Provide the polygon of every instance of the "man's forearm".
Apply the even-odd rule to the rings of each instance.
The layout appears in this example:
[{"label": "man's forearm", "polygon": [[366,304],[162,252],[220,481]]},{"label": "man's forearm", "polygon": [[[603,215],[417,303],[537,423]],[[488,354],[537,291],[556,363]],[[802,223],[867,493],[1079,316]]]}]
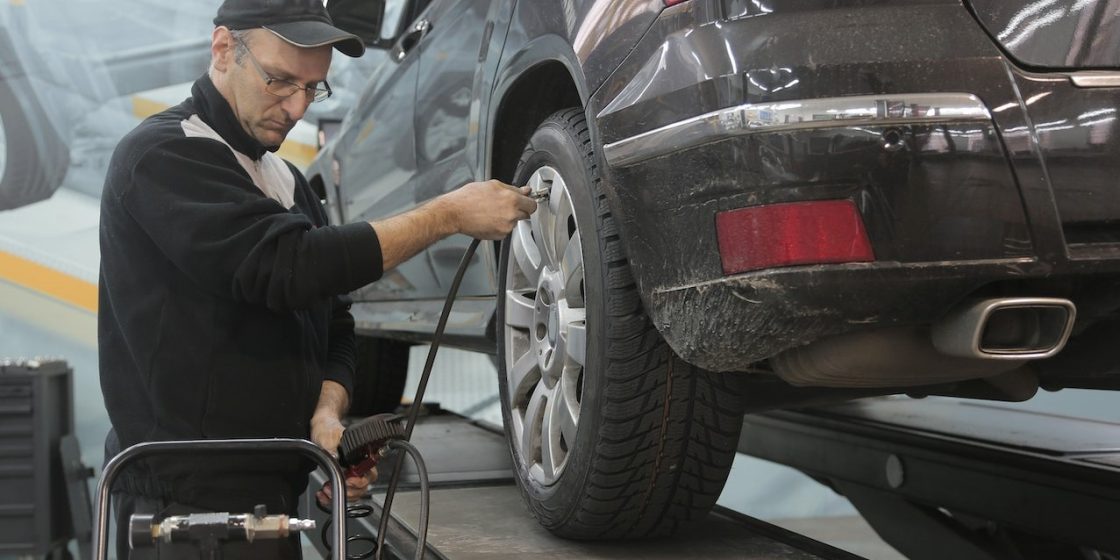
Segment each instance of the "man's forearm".
[{"label": "man's forearm", "polygon": [[460,188],[435,198],[415,209],[377,222],[370,222],[380,241],[384,271],[388,271],[435,243],[453,234],[460,233],[484,240],[500,240],[509,235],[519,220],[528,219],[537,207],[537,203],[526,195],[531,191],[528,187],[516,188],[496,180],[469,183]]},{"label": "man's forearm", "polygon": [[383,270],[389,270],[406,261],[431,245],[456,232],[457,227],[452,218],[453,213],[447,210],[442,199],[437,198],[413,210],[375,222],[370,222],[380,241],[382,252]]},{"label": "man's forearm", "polygon": [[328,414],[335,418],[341,418],[345,415],[349,408],[349,396],[345,388],[340,384],[336,382],[328,380],[323,380],[320,395],[315,412],[315,416],[322,414]]}]

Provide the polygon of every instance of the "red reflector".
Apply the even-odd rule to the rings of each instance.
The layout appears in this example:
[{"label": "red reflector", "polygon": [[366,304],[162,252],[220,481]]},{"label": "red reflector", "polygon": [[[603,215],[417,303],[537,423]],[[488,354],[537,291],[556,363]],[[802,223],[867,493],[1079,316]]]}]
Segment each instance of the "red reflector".
[{"label": "red reflector", "polygon": [[716,215],[717,237],[724,273],[732,274],[753,270],[791,265],[874,261],[874,256],[860,214],[854,203],[848,200],[825,201],[779,204],[746,208],[722,212]]},{"label": "red reflector", "polygon": [[664,0],[664,5],[667,7],[682,3],[688,0]]}]

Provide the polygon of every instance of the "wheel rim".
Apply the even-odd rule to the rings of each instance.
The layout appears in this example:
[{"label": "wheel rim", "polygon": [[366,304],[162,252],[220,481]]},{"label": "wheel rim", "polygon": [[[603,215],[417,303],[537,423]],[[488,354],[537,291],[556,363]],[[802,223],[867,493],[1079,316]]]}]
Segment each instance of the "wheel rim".
[{"label": "wheel rim", "polygon": [[507,395],[513,439],[529,476],[542,485],[551,485],[557,481],[567,464],[570,448],[574,445],[580,414],[586,355],[586,312],[582,245],[569,193],[563,178],[555,169],[545,166],[535,171],[528,182],[531,187],[549,186],[549,201],[541,204],[530,220],[520,222],[511,235],[510,254],[505,277],[505,316],[504,331]]},{"label": "wheel rim", "polygon": [[0,116],[0,179],[2,179],[5,173],[6,169],[7,150],[6,145],[6,136],[5,127],[2,116]]}]

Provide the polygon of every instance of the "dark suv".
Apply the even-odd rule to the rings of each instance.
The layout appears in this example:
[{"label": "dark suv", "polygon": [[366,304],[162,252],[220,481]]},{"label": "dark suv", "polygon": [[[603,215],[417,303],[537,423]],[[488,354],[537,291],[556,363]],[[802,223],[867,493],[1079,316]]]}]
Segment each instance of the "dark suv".
[{"label": "dark suv", "polygon": [[[459,346],[497,353],[503,412],[518,479],[534,515],[555,534],[583,538],[630,537],[669,531],[704,514],[720,493],[737,446],[742,412],[882,394],[941,395],[1024,401],[1041,387],[1119,388],[1120,364],[1112,347],[1120,324],[1120,139],[1120,23],[1117,0],[781,0],[409,0],[366,7],[380,34],[367,40],[386,49],[361,98],[308,174],[337,221],[375,219],[410,208],[466,182],[493,177],[518,185],[549,186],[550,199],[504,243],[485,245],[468,272],[448,333]],[[430,338],[450,277],[469,240],[456,237],[433,247],[355,295],[355,314],[365,335],[366,386],[392,386],[403,374],[399,342]]]}]

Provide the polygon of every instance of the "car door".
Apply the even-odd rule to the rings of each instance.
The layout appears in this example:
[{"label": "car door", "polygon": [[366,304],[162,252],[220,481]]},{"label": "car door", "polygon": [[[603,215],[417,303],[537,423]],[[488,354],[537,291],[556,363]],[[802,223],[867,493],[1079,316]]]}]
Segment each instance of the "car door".
[{"label": "car door", "polygon": [[[423,33],[416,33],[415,22],[406,22],[405,33],[391,50],[370,49],[366,55],[377,59],[363,92],[344,124],[335,154],[339,167],[339,195],[343,222],[369,221],[378,220],[410,209],[422,202],[415,190],[417,168],[413,122],[419,55],[415,47]],[[421,293],[429,293],[437,287],[432,272],[425,259],[421,257],[412,259],[385,273],[382,279],[354,292],[355,301],[376,301],[414,299]],[[423,10],[426,0],[414,1],[396,0],[387,3],[406,10],[405,19]]]},{"label": "car door", "polygon": [[[416,186],[418,198],[427,199],[452,190],[470,181],[481,179],[475,142],[479,125],[478,76],[488,68],[483,42],[489,47],[495,25],[489,16],[492,6],[502,3],[496,0],[435,0],[421,18],[430,27],[430,34],[419,44],[420,58],[415,111],[414,115],[417,165]],[[461,234],[432,245],[425,254],[438,283],[437,288],[423,297],[442,298],[471,239]],[[492,244],[481,244],[475,264],[466,272],[459,295],[490,295],[496,290]]]}]

